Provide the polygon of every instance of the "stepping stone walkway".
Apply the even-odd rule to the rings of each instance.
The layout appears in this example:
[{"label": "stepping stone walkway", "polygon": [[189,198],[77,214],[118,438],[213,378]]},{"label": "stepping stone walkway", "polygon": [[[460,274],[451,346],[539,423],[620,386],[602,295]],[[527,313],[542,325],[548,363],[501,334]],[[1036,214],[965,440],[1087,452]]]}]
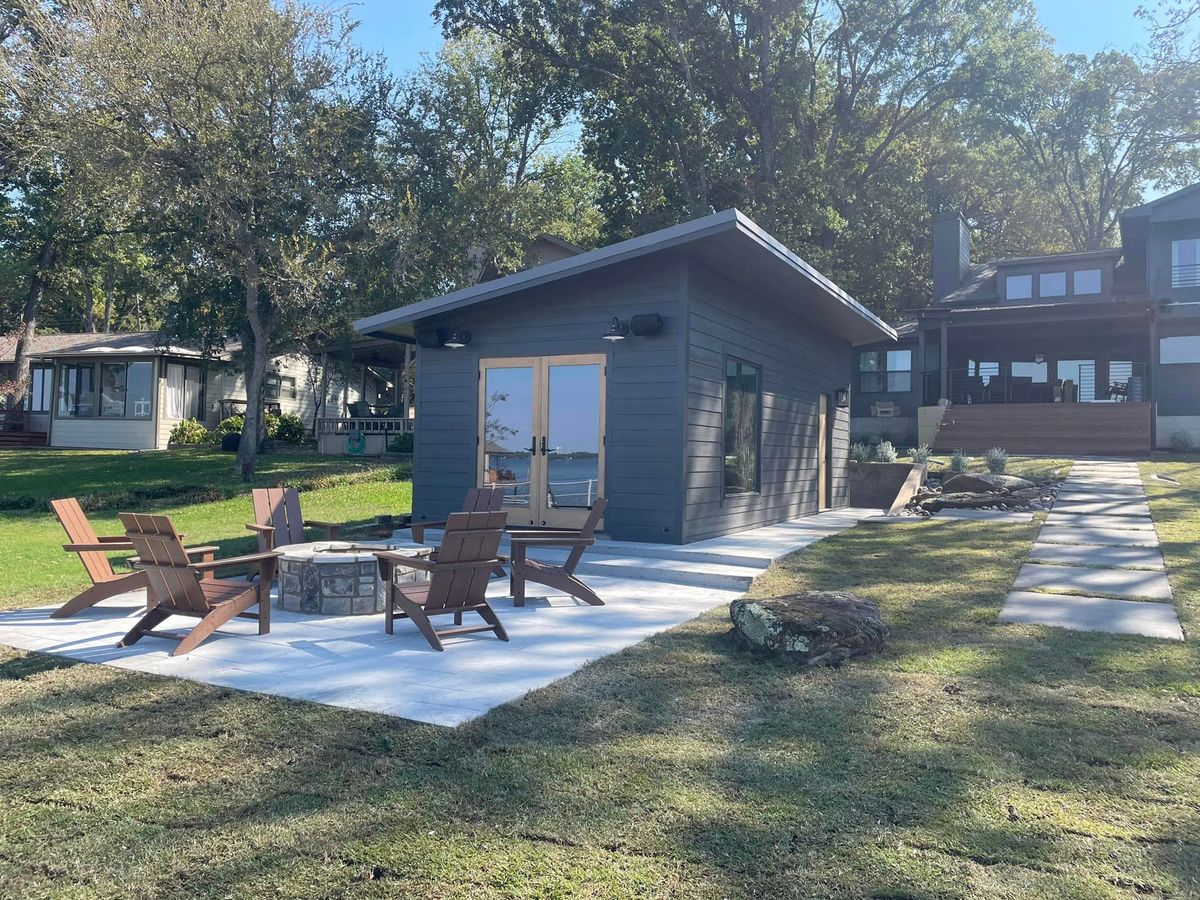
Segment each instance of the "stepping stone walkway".
[{"label": "stepping stone walkway", "polygon": [[1164,561],[1136,462],[1090,460],[1076,463],[1065,481],[1031,551],[1016,580],[1000,614],[1001,621],[1056,626],[1076,630],[1142,635],[1175,640],[1185,639],[1174,607]]}]

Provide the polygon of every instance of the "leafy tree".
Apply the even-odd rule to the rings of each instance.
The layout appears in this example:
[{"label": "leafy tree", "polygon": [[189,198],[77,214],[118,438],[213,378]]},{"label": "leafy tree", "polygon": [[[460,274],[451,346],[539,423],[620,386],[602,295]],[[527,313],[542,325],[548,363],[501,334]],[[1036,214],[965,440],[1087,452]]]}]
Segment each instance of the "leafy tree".
[{"label": "leafy tree", "polygon": [[337,315],[346,301],[341,263],[368,192],[359,162],[370,154],[388,88],[379,63],[356,52],[349,39],[351,25],[344,14],[290,2],[277,6],[266,0],[231,0],[218,4],[149,0],[63,0],[63,16],[48,16],[31,0],[26,13],[38,19],[43,41],[62,62],[48,89],[79,97],[70,128],[55,135],[75,165],[89,165],[135,190],[144,215],[186,239],[177,246],[190,290],[181,291],[179,306],[164,324],[164,331],[215,345],[224,341],[223,326],[233,326],[244,344],[248,406],[238,463],[249,478],[262,434],[260,404],[267,360]]}]

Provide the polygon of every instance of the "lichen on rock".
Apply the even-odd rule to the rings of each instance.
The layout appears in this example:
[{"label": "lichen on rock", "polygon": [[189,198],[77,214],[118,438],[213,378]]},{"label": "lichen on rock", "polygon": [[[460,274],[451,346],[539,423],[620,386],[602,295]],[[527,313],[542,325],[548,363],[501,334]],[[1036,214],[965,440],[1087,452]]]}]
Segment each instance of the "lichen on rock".
[{"label": "lichen on rock", "polygon": [[789,658],[808,666],[839,665],[847,659],[878,652],[889,634],[876,604],[848,592],[838,591],[808,591],[781,597],[761,599],[741,599],[730,602],[730,614],[735,632],[750,646],[761,651]]}]

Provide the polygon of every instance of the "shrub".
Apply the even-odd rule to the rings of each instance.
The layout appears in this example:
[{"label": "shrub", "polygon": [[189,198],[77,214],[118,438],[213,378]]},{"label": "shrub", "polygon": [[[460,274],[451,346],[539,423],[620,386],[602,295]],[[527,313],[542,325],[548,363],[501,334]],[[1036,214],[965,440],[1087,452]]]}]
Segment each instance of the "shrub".
[{"label": "shrub", "polygon": [[194,419],[186,419],[178,422],[172,429],[169,436],[169,444],[176,445],[189,445],[205,443],[210,439],[209,431],[203,424]]},{"label": "shrub", "polygon": [[268,438],[284,443],[298,444],[303,442],[305,438],[305,428],[302,420],[297,414],[285,413],[279,416],[268,416],[266,423]]},{"label": "shrub", "polygon": [[1002,474],[1006,471],[1008,462],[1008,455],[1007,451],[999,447],[993,447],[985,452],[984,459],[989,472],[996,474]]},{"label": "shrub", "polygon": [[895,447],[890,441],[884,440],[879,443],[874,449],[874,457],[876,461],[884,463],[891,463],[896,461],[898,455]]},{"label": "shrub", "polygon": [[863,463],[869,461],[872,455],[872,449],[870,445],[864,442],[854,442],[851,446],[849,452],[851,460],[858,463]]},{"label": "shrub", "polygon": [[968,458],[962,450],[958,448],[952,455],[950,462],[950,469],[952,473],[957,474],[965,473],[968,468]]},{"label": "shrub", "polygon": [[927,444],[922,444],[910,450],[912,461],[916,464],[924,464],[928,462],[932,454],[932,448]]},{"label": "shrub", "polygon": [[210,433],[210,440],[215,443],[220,443],[226,434],[240,434],[244,425],[244,416],[241,414],[236,414],[218,422],[220,423]]},{"label": "shrub", "polygon": [[1193,450],[1195,446],[1195,442],[1191,434],[1186,431],[1179,430],[1171,433],[1168,439],[1170,449],[1177,452],[1189,452]]},{"label": "shrub", "polygon": [[387,452],[410,454],[413,452],[414,442],[414,435],[410,432],[396,435],[387,447]]}]

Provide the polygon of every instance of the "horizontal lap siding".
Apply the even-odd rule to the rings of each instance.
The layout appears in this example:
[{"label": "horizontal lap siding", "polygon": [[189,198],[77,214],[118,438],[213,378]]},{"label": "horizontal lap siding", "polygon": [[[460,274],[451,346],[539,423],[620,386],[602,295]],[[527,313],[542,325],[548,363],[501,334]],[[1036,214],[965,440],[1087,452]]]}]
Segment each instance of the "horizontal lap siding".
[{"label": "horizontal lap siding", "polygon": [[[818,512],[818,398],[821,393],[830,394],[831,438],[833,462],[832,502],[835,507],[847,505],[845,471],[849,445],[849,411],[834,408],[833,395],[850,384],[851,350],[847,342],[763,302],[703,266],[693,265],[689,277],[686,462],[684,489],[685,540],[693,541]],[[761,449],[761,491],[755,496],[725,497],[723,486],[724,365],[728,355],[762,367],[763,391]]]},{"label": "horizontal lap siding", "polygon": [[[478,414],[478,368],[481,359],[582,354],[608,354],[605,492],[610,502],[605,517],[605,531],[616,539],[680,542],[680,471],[684,422],[683,399],[682,262],[669,254],[505,298],[491,306],[420,326],[463,328],[471,332],[471,344],[463,351],[418,349],[417,362],[414,515],[418,520],[439,519],[461,507],[465,493],[476,481]],[[656,337],[635,337],[613,344],[600,339],[615,315],[626,322],[635,314],[657,312],[664,317],[664,333]]]}]

